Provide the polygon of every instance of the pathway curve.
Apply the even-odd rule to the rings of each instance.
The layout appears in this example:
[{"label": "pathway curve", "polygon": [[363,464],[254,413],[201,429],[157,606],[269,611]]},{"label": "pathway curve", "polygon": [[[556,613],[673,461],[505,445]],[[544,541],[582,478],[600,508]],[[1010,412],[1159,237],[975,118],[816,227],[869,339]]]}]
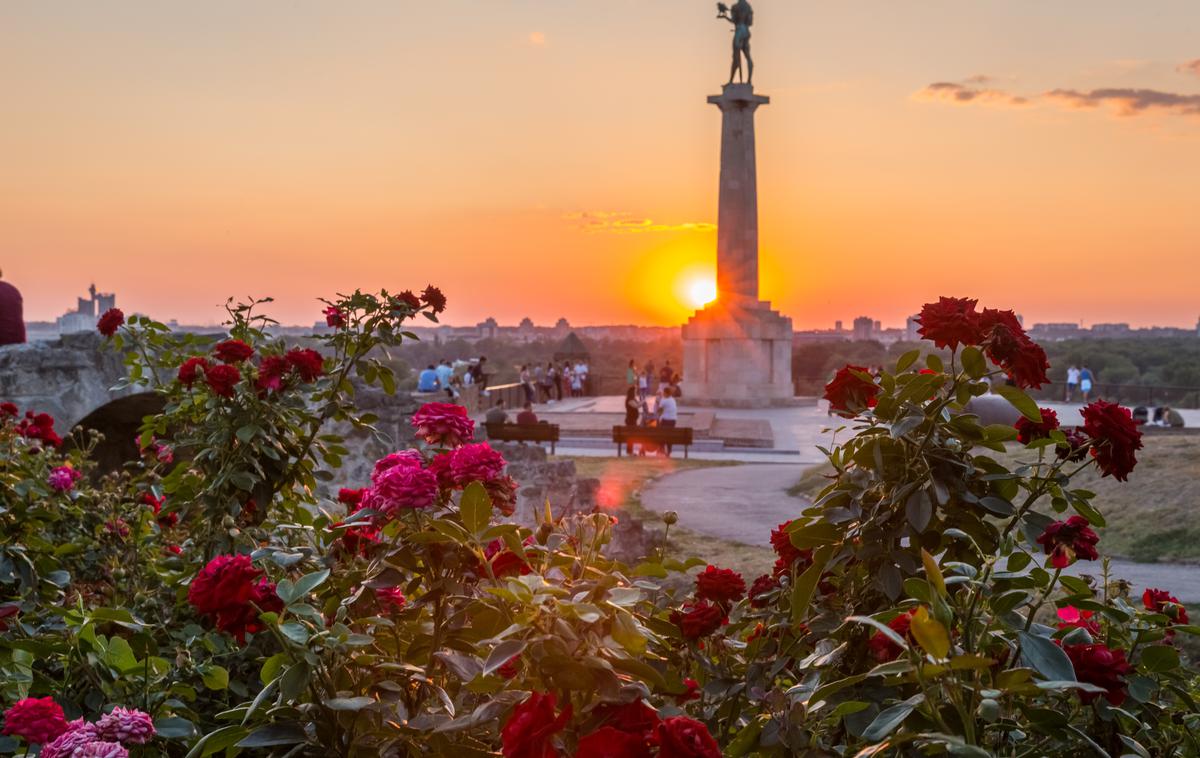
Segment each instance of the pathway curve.
[{"label": "pathway curve", "polygon": [[[641,496],[642,506],[657,512],[672,510],[679,512],[679,526],[696,533],[750,545],[768,547],[771,530],[784,521],[797,517],[805,502],[786,493],[798,480],[805,467],[798,465],[770,464],[751,464],[686,470],[666,475],[647,485]],[[1200,566],[1168,563],[1140,563],[1113,558],[1112,563],[1113,574],[1130,582],[1137,597],[1145,587],[1166,588],[1186,603],[1200,603]],[[1099,562],[1079,561],[1068,570],[1069,574],[1099,573]]]}]

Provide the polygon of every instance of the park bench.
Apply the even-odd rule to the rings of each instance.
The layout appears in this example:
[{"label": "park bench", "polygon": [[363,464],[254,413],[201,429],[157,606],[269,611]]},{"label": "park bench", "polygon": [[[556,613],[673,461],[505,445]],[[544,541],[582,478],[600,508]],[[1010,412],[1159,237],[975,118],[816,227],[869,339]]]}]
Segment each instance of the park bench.
[{"label": "park bench", "polygon": [[556,445],[560,437],[560,427],[556,424],[542,423],[533,424],[493,423],[485,423],[488,438],[497,441],[550,443],[552,455],[556,452]]},{"label": "park bench", "polygon": [[622,455],[622,448],[629,444],[653,445],[657,447],[668,445],[680,445],[684,447],[684,457],[687,458],[690,445],[693,444],[693,429],[689,427],[654,427],[632,426],[613,426],[612,431],[612,440],[616,444],[618,458]]}]

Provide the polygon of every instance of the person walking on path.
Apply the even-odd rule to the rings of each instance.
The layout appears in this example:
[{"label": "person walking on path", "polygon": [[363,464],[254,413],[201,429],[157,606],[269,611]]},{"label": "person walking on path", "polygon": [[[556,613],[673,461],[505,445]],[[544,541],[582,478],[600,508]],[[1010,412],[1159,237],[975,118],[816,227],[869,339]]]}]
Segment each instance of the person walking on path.
[{"label": "person walking on path", "polygon": [[1076,392],[1080,381],[1080,369],[1073,364],[1068,367],[1066,375],[1066,383],[1065,402],[1069,403],[1073,401]]},{"label": "person walking on path", "polygon": [[1085,365],[1080,369],[1079,383],[1079,387],[1082,397],[1082,401],[1085,405],[1090,402],[1090,395],[1093,389],[1094,377],[1092,371]]}]

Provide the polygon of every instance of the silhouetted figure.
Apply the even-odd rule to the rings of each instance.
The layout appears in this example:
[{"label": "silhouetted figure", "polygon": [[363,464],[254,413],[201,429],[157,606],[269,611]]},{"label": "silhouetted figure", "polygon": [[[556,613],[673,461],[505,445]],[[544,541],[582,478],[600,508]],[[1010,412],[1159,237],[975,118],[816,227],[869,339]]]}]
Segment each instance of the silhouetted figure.
[{"label": "silhouetted figure", "polygon": [[26,333],[23,318],[23,299],[16,287],[0,279],[0,345],[19,344],[26,342]]}]

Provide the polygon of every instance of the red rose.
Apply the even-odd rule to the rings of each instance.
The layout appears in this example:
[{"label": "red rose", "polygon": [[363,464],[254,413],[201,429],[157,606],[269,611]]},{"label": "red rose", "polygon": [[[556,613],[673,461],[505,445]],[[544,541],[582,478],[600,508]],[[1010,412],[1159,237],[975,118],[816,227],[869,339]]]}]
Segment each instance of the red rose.
[{"label": "red rose", "polygon": [[1100,627],[1098,621],[1092,620],[1094,613],[1089,610],[1081,610],[1069,605],[1057,610],[1057,615],[1060,620],[1056,627],[1060,630],[1075,628],[1083,628],[1093,635],[1099,635]]},{"label": "red rose", "polygon": [[1041,423],[1036,423],[1023,416],[1014,425],[1018,433],[1018,441],[1022,444],[1028,444],[1035,440],[1048,438],[1051,432],[1059,428],[1059,422],[1055,411],[1047,408],[1040,408],[1042,419]]},{"label": "red rose", "polygon": [[63,710],[50,696],[41,698],[25,698],[14,703],[4,714],[4,722],[3,735],[18,736],[30,744],[44,744],[52,741],[67,731],[69,727]]},{"label": "red rose", "polygon": [[214,355],[220,361],[227,364],[232,364],[241,362],[249,359],[254,353],[254,349],[242,340],[235,339],[231,339],[218,343],[214,348]]},{"label": "red rose", "polygon": [[767,595],[779,587],[779,581],[775,576],[767,575],[762,575],[754,580],[749,592],[751,607],[760,608],[766,607],[769,603]]},{"label": "red rose", "polygon": [[281,611],[284,605],[275,592],[275,585],[262,578],[262,571],[254,568],[248,555],[223,555],[212,559],[194,578],[189,588],[188,599],[198,614],[208,617],[217,629],[230,634],[240,643],[244,645],[246,634],[260,631],[264,628],[258,618],[260,611]]},{"label": "red rose", "polygon": [[324,374],[324,360],[320,353],[311,349],[291,349],[284,356],[289,367],[305,382],[311,383]]},{"label": "red rose", "polygon": [[348,506],[351,511],[355,510],[361,503],[366,488],[353,489],[349,488],[340,488],[337,499],[341,503]]},{"label": "red rose", "polygon": [[223,364],[215,366],[206,369],[205,374],[206,383],[211,391],[218,396],[228,398],[233,396],[235,385],[241,380],[241,374],[237,367],[233,365]]},{"label": "red rose", "polygon": [[504,516],[510,516],[515,512],[517,501],[517,482],[510,476],[504,476],[485,481],[484,486],[488,493],[494,508]]},{"label": "red rose", "polygon": [[674,695],[675,700],[677,705],[682,705],[691,701],[701,699],[702,695],[699,691],[699,684],[694,678],[684,678],[683,683],[685,688],[684,692]]},{"label": "red rose", "polygon": [[420,299],[436,313],[442,313],[446,306],[446,299],[442,292],[436,287],[430,285],[425,288]]},{"label": "red rose", "polygon": [[453,451],[449,461],[450,476],[456,487],[463,488],[472,482],[487,483],[502,476],[507,463],[501,454],[485,442],[466,445]]},{"label": "red rose", "polygon": [[474,433],[474,422],[468,417],[465,407],[449,403],[432,402],[424,405],[412,416],[411,423],[418,435],[429,444],[449,448],[457,447],[471,440]]},{"label": "red rose", "polygon": [[323,313],[325,317],[327,326],[331,328],[339,328],[345,326],[346,322],[345,313],[336,307],[332,305],[324,309]]},{"label": "red rose", "polygon": [[195,382],[209,367],[208,361],[202,357],[191,357],[185,361],[180,367],[178,373],[178,380],[186,387],[191,388]]},{"label": "red rose", "polygon": [[1187,608],[1175,597],[1165,590],[1148,588],[1144,592],[1142,597],[1144,606],[1150,612],[1166,615],[1170,624],[1189,624]]},{"label": "red rose", "polygon": [[[888,662],[894,660],[901,655],[903,649],[881,631],[876,631],[868,641],[868,647],[873,657],[880,662]],[[904,612],[891,619],[886,625],[901,638],[906,638],[911,624],[912,612]]]},{"label": "red rose", "polygon": [[604,726],[626,734],[636,735],[644,742],[650,742],[660,719],[657,711],[640,699],[632,702],[620,704],[602,704],[593,711],[593,715],[598,717]]},{"label": "red rose", "polygon": [[421,307],[421,300],[409,290],[405,290],[397,295],[396,298],[400,304],[407,307],[411,311],[418,311]]},{"label": "red rose", "polygon": [[19,414],[19,408],[13,403],[9,402],[0,403],[0,416],[9,417],[17,417]]},{"label": "red rose", "polygon": [[770,539],[771,544],[778,557],[775,567],[774,573],[777,577],[783,574],[791,572],[793,566],[798,564],[798,571],[804,571],[811,562],[812,556],[811,550],[796,548],[791,541],[790,534],[787,530],[792,521],[788,521],[780,524],[771,532]]},{"label": "red rose", "polygon": [[531,570],[525,557],[510,550],[504,550],[492,557],[490,563],[493,575],[497,578],[516,575],[528,575]]},{"label": "red rose", "polygon": [[97,329],[99,333],[106,337],[110,337],[114,335],[119,328],[125,321],[125,317],[121,309],[115,308],[111,308],[103,313],[99,318],[97,322]]},{"label": "red rose", "polygon": [[[1078,681],[1102,687],[1105,691],[1104,696],[1112,705],[1119,706],[1125,701],[1127,694],[1125,676],[1134,670],[1126,660],[1125,651],[1119,649],[1113,650],[1102,644],[1066,644],[1061,646],[1071,661]],[[1082,703],[1089,703],[1102,693],[1086,692],[1077,690]]]},{"label": "red rose", "polygon": [[400,612],[405,606],[407,601],[400,587],[391,587],[389,588],[377,588],[375,591],[376,599],[381,609],[386,612]]},{"label": "red rose", "polygon": [[166,497],[157,497],[151,492],[145,492],[142,496],[142,503],[150,507],[155,515],[156,521],[161,529],[165,529],[177,526],[179,517],[177,513],[173,512],[163,513],[162,510],[166,501]]},{"label": "red rose", "polygon": [[1058,458],[1074,462],[1079,462],[1086,459],[1090,438],[1076,427],[1065,429],[1066,442],[1057,446],[1055,451]]},{"label": "red rose", "polygon": [[510,680],[516,677],[520,671],[521,665],[521,659],[519,654],[514,656],[507,661],[496,670],[499,675],[505,679]]},{"label": "red rose", "polygon": [[15,602],[6,603],[0,604],[0,633],[9,629],[8,619],[19,615],[21,608],[19,604]]},{"label": "red rose", "polygon": [[703,723],[684,716],[679,716],[666,719],[657,727],[656,735],[659,746],[658,758],[721,758],[720,748]]},{"label": "red rose", "polygon": [[35,413],[31,411],[27,411],[24,419],[17,423],[16,432],[26,439],[36,439],[52,447],[58,447],[63,441],[54,430],[54,418],[46,413]]},{"label": "red rose", "polygon": [[650,758],[651,752],[645,740],[637,735],[624,732],[609,726],[604,726],[580,739],[574,758]]},{"label": "red rose", "polygon": [[439,490],[436,475],[428,470],[410,466],[395,466],[382,472],[373,487],[368,490],[362,501],[363,507],[371,508],[388,519],[396,518],[400,510],[426,508],[432,506],[438,498]]},{"label": "red rose", "polygon": [[285,377],[289,367],[288,361],[282,356],[271,355],[263,358],[259,365],[256,386],[260,392],[277,391],[282,390]]},{"label": "red rose", "polygon": [[876,405],[880,387],[872,381],[867,380],[859,375],[868,373],[867,369],[861,366],[847,365],[838,371],[833,379],[825,386],[824,399],[829,401],[831,409],[843,416],[849,417],[862,410]]},{"label": "red rose", "polygon": [[533,692],[526,700],[516,706],[501,731],[502,745],[502,755],[506,758],[557,758],[561,754],[552,741],[553,736],[562,731],[572,716],[572,706],[568,703],[561,713],[556,715],[556,695]]},{"label": "red rose", "polygon": [[922,338],[930,340],[939,348],[955,350],[961,345],[978,345],[982,339],[978,314],[975,309],[978,301],[974,299],[940,297],[937,303],[929,303],[924,305],[917,320],[921,325],[919,333]]},{"label": "red rose", "polygon": [[[364,524],[365,525],[354,526],[344,529],[339,538],[340,549],[349,555],[367,555],[370,551],[371,547],[378,542],[379,530],[372,525]],[[344,526],[344,522],[339,521],[330,525],[329,529],[334,530]]]},{"label": "red rose", "polygon": [[1137,464],[1135,452],[1143,447],[1142,433],[1134,422],[1129,409],[1098,399],[1082,409],[1085,433],[1094,441],[1091,452],[1104,476],[1111,475],[1119,481],[1125,481]]},{"label": "red rose", "polygon": [[1057,569],[1062,569],[1072,564],[1076,559],[1095,560],[1099,558],[1096,548],[1099,538],[1091,528],[1087,519],[1079,515],[1074,515],[1065,521],[1056,521],[1047,526],[1036,542],[1044,547],[1045,555],[1052,555],[1051,564]]},{"label": "red rose", "polygon": [[1038,388],[1049,382],[1047,374],[1049,366],[1044,350],[1027,336],[1020,322],[1011,310],[1004,311],[984,308],[979,318],[987,355],[993,362],[1007,373],[1014,383],[1023,388]]},{"label": "red rose", "polygon": [[726,621],[726,614],[720,607],[708,603],[702,600],[686,602],[681,609],[672,611],[670,615],[670,621],[678,626],[685,639],[694,641],[711,634],[719,629]]},{"label": "red rose", "polygon": [[745,597],[746,585],[741,575],[729,569],[719,569],[710,565],[696,577],[696,597],[703,600],[708,600],[719,603],[734,603]]}]

